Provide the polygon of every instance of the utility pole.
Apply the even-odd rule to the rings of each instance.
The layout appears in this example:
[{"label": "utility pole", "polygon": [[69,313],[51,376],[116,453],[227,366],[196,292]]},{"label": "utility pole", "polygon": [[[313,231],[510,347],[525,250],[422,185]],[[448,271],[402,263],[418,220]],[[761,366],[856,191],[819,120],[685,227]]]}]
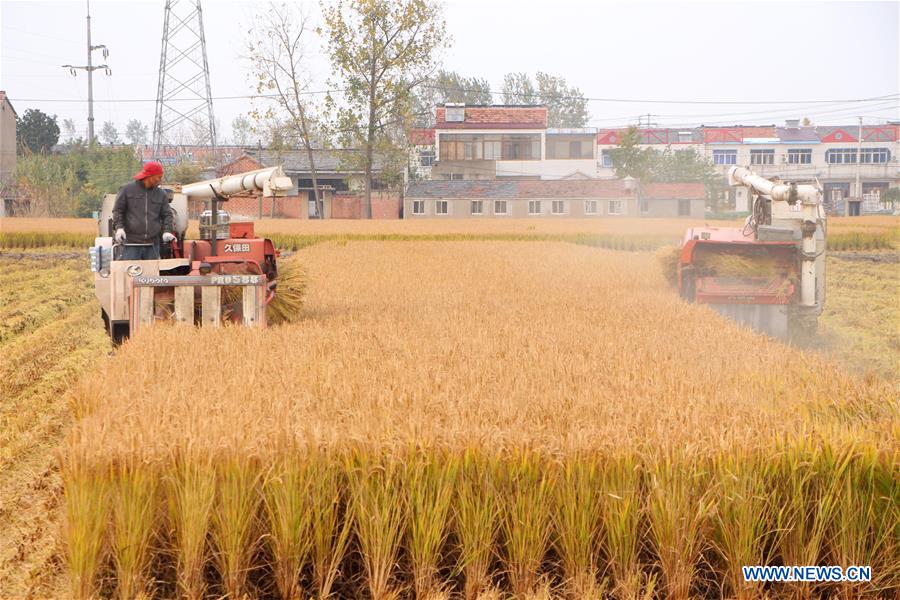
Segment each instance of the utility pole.
[{"label": "utility pole", "polygon": [[[860,214],[862,213],[863,199],[861,184],[861,170],[862,156],[861,152],[862,134],[862,129],[863,117],[859,116],[858,119],[859,123],[858,128],[858,135],[856,161],[856,184],[855,193],[859,202]],[[849,202],[848,200],[846,212],[846,215],[849,215]]]},{"label": "utility pole", "polygon": [[93,71],[101,69],[104,69],[107,76],[111,76],[111,69],[105,64],[94,66],[92,62],[92,52],[95,50],[102,50],[102,54],[104,59],[108,58],[109,52],[105,45],[92,45],[91,38],[91,22],[89,0],[87,0],[87,66],[62,65],[63,68],[68,68],[73,77],[77,75],[77,70],[83,70],[87,71],[88,77],[88,141],[89,145],[93,145],[95,139],[94,132],[93,91]]}]

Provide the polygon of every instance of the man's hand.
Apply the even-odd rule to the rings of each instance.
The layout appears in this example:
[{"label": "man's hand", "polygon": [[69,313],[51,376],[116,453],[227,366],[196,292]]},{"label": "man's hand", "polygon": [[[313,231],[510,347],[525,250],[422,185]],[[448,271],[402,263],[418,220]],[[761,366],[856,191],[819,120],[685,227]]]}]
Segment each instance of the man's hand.
[{"label": "man's hand", "polygon": [[126,234],[124,228],[120,228],[116,230],[114,238],[116,243],[121,244],[125,242],[126,238]]},{"label": "man's hand", "polygon": [[176,240],[176,236],[171,233],[167,232],[165,232],[162,236],[162,241],[165,243],[170,243]]}]

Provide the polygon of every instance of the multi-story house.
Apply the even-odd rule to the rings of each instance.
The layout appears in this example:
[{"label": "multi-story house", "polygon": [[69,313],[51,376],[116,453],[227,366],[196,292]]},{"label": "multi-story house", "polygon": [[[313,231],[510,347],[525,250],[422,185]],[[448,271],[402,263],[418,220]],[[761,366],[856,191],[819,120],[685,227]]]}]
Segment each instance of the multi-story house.
[{"label": "multi-story house", "polygon": [[[824,190],[826,208],[833,213],[854,215],[885,211],[881,198],[882,191],[900,184],[900,164],[898,160],[898,124],[874,126],[801,126],[797,120],[787,120],[784,127],[770,126],[699,127],[691,129],[658,129],[648,128],[639,130],[643,144],[661,150],[668,148],[674,151],[692,148],[713,163],[723,176],[732,165],[748,166],[763,176],[795,180],[819,180]],[[613,176],[612,151],[619,143],[623,129],[599,130],[597,137],[601,176]],[[735,210],[746,211],[750,202],[745,188],[734,188]]]},{"label": "multi-story house", "polygon": [[436,125],[434,129],[433,163],[430,174],[431,179],[466,180],[505,178],[532,179],[553,179],[596,178],[596,129],[554,129],[547,126],[547,106],[468,106],[460,104],[448,104],[436,108]]}]

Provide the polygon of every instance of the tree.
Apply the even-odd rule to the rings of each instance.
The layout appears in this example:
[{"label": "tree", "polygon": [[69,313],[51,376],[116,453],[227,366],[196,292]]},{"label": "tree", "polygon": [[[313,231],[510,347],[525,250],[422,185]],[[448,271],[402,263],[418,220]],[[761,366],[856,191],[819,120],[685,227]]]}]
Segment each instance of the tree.
[{"label": "tree", "polygon": [[641,180],[649,180],[652,169],[653,156],[654,150],[641,147],[642,136],[639,130],[632,126],[627,129],[620,137],[619,146],[611,151],[611,156],[617,177],[622,178],[629,176]]},{"label": "tree", "polygon": [[811,126],[812,124],[811,120],[807,117],[804,117],[802,120],[801,125],[805,127]]},{"label": "tree", "polygon": [[310,167],[314,198],[319,214],[323,214],[323,209],[313,148],[314,130],[308,116],[310,106],[307,93],[309,81],[306,75],[304,45],[307,38],[307,16],[290,8],[285,4],[269,4],[261,19],[255,21],[258,26],[250,31],[250,58],[253,65],[253,76],[257,79],[257,93],[267,92],[276,94],[274,99],[280,116],[269,110],[267,116],[278,121],[284,121],[306,152]]},{"label": "tree", "polygon": [[73,119],[69,118],[64,119],[62,129],[64,133],[64,141],[66,144],[70,144],[74,142],[76,133],[76,128]]},{"label": "tree", "polygon": [[[405,128],[410,121],[410,111],[413,91],[429,78],[435,67],[436,53],[448,44],[440,5],[433,0],[338,0],[335,4],[323,7],[326,39],[333,68],[340,82],[335,87],[342,88],[342,104],[337,110],[339,129],[343,140],[362,144],[364,152],[366,218],[371,218],[371,198],[373,157],[377,145],[391,142],[390,127],[400,124]],[[329,94],[326,102],[336,107],[336,99]]]},{"label": "tree", "polygon": [[530,77],[527,73],[509,73],[504,76],[502,88],[502,98],[503,104],[510,105],[528,105],[535,104],[539,102],[538,94]]},{"label": "tree", "polygon": [[430,127],[434,125],[435,107],[441,104],[450,103],[463,103],[467,105],[492,104],[492,94],[489,82],[483,78],[464,76],[452,71],[439,70],[430,80],[420,86],[415,95],[414,120],[416,125],[422,127]]},{"label": "tree", "polygon": [[511,105],[526,105],[539,104],[546,105],[548,109],[548,126],[558,128],[572,128],[585,127],[589,117],[586,99],[578,88],[568,86],[564,78],[537,71],[535,85],[527,73],[510,73],[504,76],[503,91],[503,103]]},{"label": "tree", "polygon": [[890,207],[891,211],[900,201],[900,187],[892,187],[882,192],[880,197],[883,204]]},{"label": "tree", "polygon": [[238,146],[248,146],[251,142],[253,129],[250,121],[245,115],[238,115],[232,120],[231,127],[234,144]]},{"label": "tree", "polygon": [[37,109],[27,109],[21,118],[16,119],[16,134],[21,147],[33,153],[48,153],[58,141],[60,133],[56,115],[50,116]]},{"label": "tree", "polygon": [[704,184],[707,198],[711,202],[715,201],[723,187],[722,179],[711,163],[694,149],[674,150],[667,148],[663,151],[641,147],[642,137],[637,127],[631,127],[621,135],[618,147],[612,150],[611,156],[617,177],[623,178],[629,176],[644,182],[695,182]]},{"label": "tree", "polygon": [[148,139],[148,126],[143,124],[139,119],[132,119],[127,122],[125,136],[132,145],[146,144]]},{"label": "tree", "polygon": [[548,106],[548,126],[559,128],[580,128],[586,126],[589,116],[587,108],[587,101],[580,90],[574,87],[568,87],[564,78],[537,71],[536,78],[540,103]]},{"label": "tree", "polygon": [[101,139],[106,143],[110,145],[118,144],[120,141],[118,132],[115,124],[111,121],[105,121],[103,124],[100,134]]}]

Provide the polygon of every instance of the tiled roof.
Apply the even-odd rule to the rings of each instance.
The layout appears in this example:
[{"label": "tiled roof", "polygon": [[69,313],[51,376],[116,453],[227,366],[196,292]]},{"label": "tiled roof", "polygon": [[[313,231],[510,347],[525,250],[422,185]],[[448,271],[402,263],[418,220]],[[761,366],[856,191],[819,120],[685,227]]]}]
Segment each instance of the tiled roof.
[{"label": "tiled roof", "polygon": [[641,185],[641,190],[643,197],[651,199],[700,199],[705,198],[705,186],[701,183],[647,183]]},{"label": "tiled roof", "polygon": [[435,133],[434,129],[426,128],[415,128],[410,130],[409,135],[409,143],[412,145],[433,145],[435,142]]},{"label": "tiled roof", "polygon": [[623,180],[592,180],[468,180],[460,181],[438,180],[428,180],[410,183],[405,196],[412,198],[440,198],[537,199],[558,198],[562,199],[583,198],[593,199],[622,198],[629,197],[632,193],[626,190]]},{"label": "tiled roof", "polygon": [[439,106],[436,110],[436,129],[489,129],[494,128],[517,129],[543,129],[547,127],[547,107],[541,106],[465,106],[464,122],[446,122],[446,107]]},{"label": "tiled roof", "polygon": [[[347,174],[363,172],[362,163],[362,151],[354,149],[312,149],[313,157],[318,172]],[[307,173],[311,171],[307,150],[286,150],[282,151],[262,150],[259,161],[266,167],[281,165],[286,173]],[[373,163],[373,171],[378,172],[382,170],[382,162],[376,154]]]}]

